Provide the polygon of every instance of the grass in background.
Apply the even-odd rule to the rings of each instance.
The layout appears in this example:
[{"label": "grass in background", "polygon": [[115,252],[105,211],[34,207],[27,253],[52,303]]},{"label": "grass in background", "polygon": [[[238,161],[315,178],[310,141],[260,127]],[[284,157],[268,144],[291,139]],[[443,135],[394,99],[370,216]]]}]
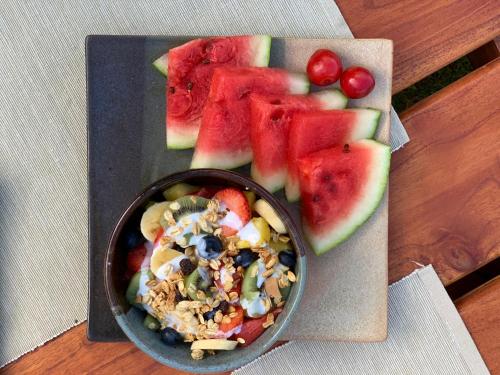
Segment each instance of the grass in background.
[{"label": "grass in background", "polygon": [[395,95],[392,98],[392,103],[397,113],[400,113],[407,109],[416,103],[438,91],[471,72],[473,68],[467,57],[463,57],[425,78]]}]

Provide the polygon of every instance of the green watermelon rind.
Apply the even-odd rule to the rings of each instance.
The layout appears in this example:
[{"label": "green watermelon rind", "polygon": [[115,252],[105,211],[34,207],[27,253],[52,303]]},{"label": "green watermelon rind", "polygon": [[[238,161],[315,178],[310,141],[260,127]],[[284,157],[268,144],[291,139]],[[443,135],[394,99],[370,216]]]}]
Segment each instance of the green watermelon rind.
[{"label": "green watermelon rind", "polygon": [[168,51],[161,56],[155,60],[154,60],[152,64],[163,76],[168,77]]},{"label": "green watermelon rind", "polygon": [[261,185],[267,190],[272,193],[276,192],[284,187],[283,181],[286,180],[286,167],[284,171],[274,172],[268,176],[264,177],[256,167],[255,163],[252,163],[251,168],[251,176],[254,181]]},{"label": "green watermelon rind", "polygon": [[305,94],[309,93],[310,87],[310,83],[308,79],[306,74],[300,73],[289,73],[289,94]]},{"label": "green watermelon rind", "polygon": [[[364,139],[369,139],[374,138],[380,124],[381,114],[382,116],[382,111],[372,108],[350,108],[346,110],[350,110],[363,111],[366,115],[367,119],[365,124],[362,126],[358,125],[364,122],[362,120],[358,120],[355,130],[362,131],[363,133],[359,135],[353,134],[348,142],[356,141]],[[297,175],[296,178],[288,177],[285,186],[285,193],[286,197],[289,202],[295,202],[300,199],[300,195],[298,177]]]},{"label": "green watermelon rind", "polygon": [[234,169],[250,163],[253,157],[252,153],[242,153],[241,155],[235,156],[231,154],[225,153],[208,153],[199,151],[195,149],[190,167],[190,169],[208,168],[227,169]]},{"label": "green watermelon rind", "polygon": [[346,109],[348,102],[348,98],[340,90],[336,89],[331,89],[327,90],[324,90],[310,94],[316,97],[322,104],[321,109]]},{"label": "green watermelon rind", "polygon": [[270,35],[254,35],[252,39],[253,48],[258,52],[253,62],[253,66],[258,67],[269,67],[272,38]]},{"label": "green watermelon rind", "polygon": [[362,210],[359,214],[354,216],[353,223],[347,226],[345,230],[339,232],[339,234],[323,236],[319,238],[310,230],[305,222],[303,227],[304,233],[316,255],[321,255],[331,250],[347,240],[375,213],[379,206],[385,193],[388,183],[391,155],[391,150],[390,146],[384,144],[373,140],[362,140],[357,142],[367,144],[377,152],[377,160],[374,160],[374,165],[377,169],[372,172],[370,179],[373,183],[367,182],[367,187],[370,197],[365,199],[364,205],[360,206]]}]

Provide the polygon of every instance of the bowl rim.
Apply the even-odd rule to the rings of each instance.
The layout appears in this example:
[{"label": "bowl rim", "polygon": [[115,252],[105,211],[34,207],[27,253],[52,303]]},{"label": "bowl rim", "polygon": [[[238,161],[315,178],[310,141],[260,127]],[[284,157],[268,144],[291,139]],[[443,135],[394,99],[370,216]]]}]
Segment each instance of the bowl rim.
[{"label": "bowl rim", "polygon": [[[302,298],[307,277],[306,246],[301,232],[282,203],[271,193],[250,178],[238,172],[209,168],[182,171],[170,174],[155,181],[140,191],[119,217],[110,235],[105,255],[104,270],[104,283],[108,303],[117,323],[126,335],[138,348],[157,361],[167,366],[186,371],[201,373],[228,371],[242,366],[252,361],[267,351],[276,342],[290,323],[290,319],[297,310]],[[194,367],[177,361],[164,355],[158,356],[155,350],[147,345],[147,343],[138,338],[130,329],[125,317],[125,313],[119,303],[116,291],[114,289],[111,271],[112,265],[111,260],[117,248],[118,239],[121,232],[134,212],[145,203],[149,197],[177,183],[183,182],[188,179],[207,177],[224,179],[233,184],[239,185],[253,191],[261,198],[266,199],[277,212],[288,230],[290,238],[299,256],[298,261],[301,267],[300,276],[295,284],[299,288],[295,299],[286,303],[288,309],[278,328],[258,350],[254,349],[252,354],[239,356],[237,360],[221,365],[204,365],[202,361],[198,361]],[[244,349],[252,348],[252,344]]]}]

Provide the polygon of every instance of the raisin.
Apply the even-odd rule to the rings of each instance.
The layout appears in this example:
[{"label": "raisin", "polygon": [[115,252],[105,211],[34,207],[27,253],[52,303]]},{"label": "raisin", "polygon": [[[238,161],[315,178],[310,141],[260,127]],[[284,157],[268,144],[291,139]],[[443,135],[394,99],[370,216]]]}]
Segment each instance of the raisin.
[{"label": "raisin", "polygon": [[175,302],[177,303],[181,301],[185,300],[185,299],[180,292],[176,289],[175,292]]},{"label": "raisin", "polygon": [[229,307],[229,303],[226,301],[221,301],[218,307],[218,311],[219,310],[224,314],[226,314],[228,311]]},{"label": "raisin", "polygon": [[196,268],[196,267],[189,259],[185,258],[181,260],[179,264],[182,272],[184,275],[188,275],[192,273]]}]

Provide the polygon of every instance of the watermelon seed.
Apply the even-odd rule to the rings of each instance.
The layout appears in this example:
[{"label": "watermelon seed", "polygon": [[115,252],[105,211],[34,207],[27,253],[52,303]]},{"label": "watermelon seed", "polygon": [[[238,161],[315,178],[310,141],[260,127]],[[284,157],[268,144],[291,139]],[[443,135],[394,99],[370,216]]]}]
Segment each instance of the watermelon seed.
[{"label": "watermelon seed", "polygon": [[274,122],[278,121],[283,117],[284,113],[285,112],[281,109],[279,109],[275,111],[271,114],[270,120]]},{"label": "watermelon seed", "polygon": [[204,59],[202,60],[202,64],[209,64],[210,62],[210,60],[206,58],[207,59]]},{"label": "watermelon seed", "polygon": [[322,199],[321,198],[318,194],[314,194],[312,198],[312,201],[314,202],[318,202]]},{"label": "watermelon seed", "polygon": [[282,104],[281,101],[282,100],[276,99],[274,100],[273,100],[269,103],[273,105],[278,105]]},{"label": "watermelon seed", "polygon": [[192,82],[188,82],[187,85],[187,90],[190,91],[191,91],[192,87],[193,87],[193,83]]},{"label": "watermelon seed", "polygon": [[344,144],[343,151],[345,153],[349,153],[350,151],[349,144]]},{"label": "watermelon seed", "polygon": [[176,90],[175,91],[175,87],[172,86],[169,88],[170,92],[170,93],[174,94]]}]

